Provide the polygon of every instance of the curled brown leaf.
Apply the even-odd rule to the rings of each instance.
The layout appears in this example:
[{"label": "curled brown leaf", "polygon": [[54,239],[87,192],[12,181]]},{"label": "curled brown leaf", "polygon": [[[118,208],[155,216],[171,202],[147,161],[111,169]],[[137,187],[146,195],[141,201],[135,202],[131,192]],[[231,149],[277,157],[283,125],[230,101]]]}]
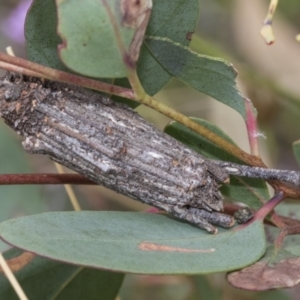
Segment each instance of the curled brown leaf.
[{"label": "curled brown leaf", "polygon": [[129,49],[128,57],[130,61],[128,64],[134,66],[137,61],[139,56],[140,50],[149,19],[152,7],[152,0],[121,0],[121,10],[123,17],[122,22],[124,26],[135,28],[135,33]]},{"label": "curled brown leaf", "polygon": [[284,259],[273,265],[269,265],[268,261],[258,262],[250,266],[238,271],[228,273],[227,278],[228,282],[233,286],[239,288],[254,291],[260,291],[281,288],[288,288],[293,287],[300,282],[300,257],[293,257]]},{"label": "curled brown leaf", "polygon": [[[23,252],[22,254],[18,256],[8,260],[7,259],[7,263],[10,268],[12,272],[17,272],[19,271],[32,261],[32,260],[36,255],[36,254],[29,252]],[[2,268],[0,266],[0,272],[3,272]]]}]

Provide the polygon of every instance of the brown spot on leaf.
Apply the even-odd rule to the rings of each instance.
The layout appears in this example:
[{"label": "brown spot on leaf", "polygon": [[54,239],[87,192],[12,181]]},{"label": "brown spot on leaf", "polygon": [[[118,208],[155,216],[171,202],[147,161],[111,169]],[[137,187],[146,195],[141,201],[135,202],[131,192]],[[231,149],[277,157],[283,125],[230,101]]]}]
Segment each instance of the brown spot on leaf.
[{"label": "brown spot on leaf", "polygon": [[[13,272],[16,272],[22,269],[23,268],[32,261],[32,260],[36,255],[36,254],[29,252],[25,252],[20,255],[11,259],[7,260],[7,263],[10,268]],[[3,272],[2,268],[0,266],[0,272]]]},{"label": "brown spot on leaf", "polygon": [[232,272],[227,275],[227,279],[230,284],[235,287],[248,290],[255,291],[260,291],[279,288],[288,288],[292,287],[296,285],[300,282],[300,257],[293,258],[284,259],[274,265],[268,265],[268,262],[258,262],[250,266],[238,271]]},{"label": "brown spot on leaf", "polygon": [[140,48],[143,42],[144,34],[146,30],[150,15],[152,6],[152,0],[121,0],[121,10],[123,17],[122,22],[123,26],[131,27],[135,29],[135,33],[132,41],[130,45],[127,60],[130,60],[130,63],[128,62],[129,67],[135,66],[139,56]]},{"label": "brown spot on leaf", "polygon": [[191,253],[212,253],[216,250],[212,248],[210,249],[193,249],[185,248],[175,247],[153,243],[147,242],[141,242],[138,247],[140,250],[147,251],[152,251],[171,252]]}]

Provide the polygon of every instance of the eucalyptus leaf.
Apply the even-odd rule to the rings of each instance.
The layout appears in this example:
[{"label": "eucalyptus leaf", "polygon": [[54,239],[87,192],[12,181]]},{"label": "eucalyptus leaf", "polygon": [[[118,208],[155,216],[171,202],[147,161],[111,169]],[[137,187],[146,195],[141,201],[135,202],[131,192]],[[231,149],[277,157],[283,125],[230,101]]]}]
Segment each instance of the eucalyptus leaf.
[{"label": "eucalyptus leaf", "polygon": [[[62,43],[61,39],[57,34],[57,13],[55,4],[55,0],[34,0],[32,5],[27,14],[25,25],[26,49],[28,58],[33,61],[53,68],[65,71],[68,70],[61,61],[57,51],[58,45]],[[170,1],[160,0],[155,0],[147,29],[147,34],[154,36],[158,34],[169,38],[184,45],[188,45],[189,41],[186,38],[186,34],[195,30],[199,11],[199,2],[194,0],[174,0]],[[147,47],[143,46],[141,52],[138,67],[138,74],[144,88],[148,94],[153,95],[157,93],[172,77],[157,61]],[[81,69],[81,64],[91,64],[95,67],[105,59],[105,57],[99,57],[99,50],[91,56],[79,57],[77,64]],[[107,40],[99,34],[95,37],[94,43],[106,43],[106,48],[110,46]],[[116,79],[114,84],[122,86],[128,87],[128,81],[123,79]],[[122,101],[134,107],[139,105],[132,101],[123,99]],[[73,19],[72,11],[66,11],[69,19]],[[88,3],[85,3],[87,10],[92,9],[87,6]],[[108,49],[108,55],[114,54]],[[93,59],[96,55],[96,61]],[[119,97],[113,97],[119,100]]]},{"label": "eucalyptus leaf", "polygon": [[[128,73],[128,68],[131,68],[138,56],[139,52],[139,45],[136,46],[137,38],[143,40],[143,35],[140,31],[141,36],[135,34],[143,25],[146,29],[147,24],[141,18],[148,20],[148,15],[151,10],[152,4],[152,0],[145,0],[134,3],[130,1],[111,0],[101,1],[88,0],[84,1],[78,0],[57,0],[58,24],[58,32],[63,41],[59,48],[60,56],[62,60],[70,69],[83,75],[99,78],[115,78],[126,77]],[[145,5],[144,12],[138,10]],[[132,49],[133,45],[138,49]],[[135,20],[139,18],[138,22]]]},{"label": "eucalyptus leaf", "polygon": [[25,46],[28,59],[36,63],[56,69],[64,71],[68,71],[68,70],[59,58],[57,51],[57,47],[61,42],[61,40],[57,34],[57,17],[55,0],[34,0],[28,11],[26,16],[24,32],[25,34]]},{"label": "eucalyptus leaf", "polygon": [[[30,8],[27,13],[25,24],[26,52],[29,60],[52,68],[71,73],[74,73],[62,63],[58,54],[58,45],[62,43],[61,39],[57,34],[57,23],[58,21],[55,0],[34,0]],[[128,78],[121,78],[114,80],[101,78],[101,81],[129,88],[131,87],[127,79]],[[117,101],[127,104],[133,108],[139,106],[139,102],[132,101],[124,98],[113,96],[112,98]]]},{"label": "eucalyptus leaf", "polygon": [[[42,196],[42,190],[40,186],[19,185],[15,186],[5,185],[1,185],[0,190],[0,199],[1,203],[0,218],[0,222],[17,215],[25,215],[47,211],[48,208]],[[19,173],[31,173],[34,171],[28,159],[28,154],[25,153],[17,139],[3,122],[0,126],[0,156],[1,174]],[[7,249],[7,245],[0,244],[0,250]]]},{"label": "eucalyptus leaf", "polygon": [[[234,109],[241,114],[244,119],[247,118],[245,105],[243,97],[237,88],[235,80],[237,73],[232,65],[222,59],[207,56],[196,53],[189,48],[175,42],[168,38],[162,37],[146,36],[145,43],[152,54],[165,70],[169,72],[170,74],[196,90],[210,96]],[[256,114],[255,110],[252,106],[253,113]]]},{"label": "eucalyptus leaf", "polygon": [[[187,33],[195,31],[199,12],[199,1],[191,0],[174,0],[170,1],[162,0],[154,0],[152,11],[146,33],[147,35],[156,36],[162,36],[167,37],[177,42],[187,46],[190,42],[187,38]],[[159,92],[169,81],[172,77],[157,60],[155,56],[144,43],[142,46],[138,63],[137,72],[142,85],[146,92],[152,96]],[[114,96],[113,98],[120,102],[128,103],[132,107],[137,107],[139,103],[123,99]],[[130,87],[128,81],[123,79],[116,79],[115,84],[121,86]]]},{"label": "eucalyptus leaf", "polygon": [[[30,300],[59,300],[70,299],[74,300],[78,299],[93,300],[101,299],[106,300],[114,300],[118,294],[124,275],[119,273],[114,273],[106,271],[80,267],[50,260],[36,256],[29,263],[19,270],[15,272],[15,276],[23,289],[25,293]],[[0,296],[1,300],[10,300],[19,299],[11,285],[2,272],[0,275]],[[17,249],[11,249],[3,255],[6,259],[19,258],[24,252]]]},{"label": "eucalyptus leaf", "polygon": [[[185,46],[189,45],[189,41],[187,38],[187,34],[195,31],[196,26],[198,19],[200,2],[193,0],[173,0],[169,1],[163,0],[153,0],[153,7],[146,34],[150,36],[156,36],[165,37],[170,39]],[[137,70],[139,78],[146,92],[150,95],[154,95],[164,87],[172,77],[172,76],[157,59],[156,55],[149,49],[145,43],[144,44],[141,50],[140,57]]]},{"label": "eucalyptus leaf", "polygon": [[[252,265],[241,270],[230,273],[226,276],[229,283],[235,287],[253,291],[261,291],[282,288],[290,288],[296,286],[300,281],[300,257],[287,250],[289,248],[283,247],[280,249],[276,249],[274,245],[270,245],[267,250],[266,254],[259,261]],[[299,238],[296,236],[297,242],[297,247],[299,244]],[[287,239],[291,239],[291,237],[287,237]]]},{"label": "eucalyptus leaf", "polygon": [[235,287],[253,291],[260,291],[278,288],[283,288],[292,287],[298,284],[300,276],[299,266],[300,262],[300,258],[295,257],[289,252],[283,249],[277,252],[276,253],[274,247],[270,246],[267,251],[265,256],[259,261],[252,265],[241,270],[232,272],[227,275],[228,282]]},{"label": "eucalyptus leaf", "polygon": [[[208,158],[243,164],[242,162],[205,138],[177,122],[172,121],[165,127],[164,131],[190,148]],[[221,188],[221,192],[226,196],[235,201],[242,202],[255,209],[257,209],[262,206],[263,202],[270,198],[266,183],[262,179],[257,179],[242,177],[231,176],[230,183],[231,184],[225,185]],[[235,145],[234,141],[218,127],[202,119],[196,118],[190,118],[194,121],[208,129],[231,143]]]},{"label": "eucalyptus leaf", "polygon": [[265,252],[265,239],[263,225],[259,220],[240,230],[222,230],[218,235],[211,235],[190,224],[177,221],[166,216],[144,213],[114,212],[94,212],[82,211],[80,212],[64,212],[46,213],[32,216],[13,219],[0,224],[0,235],[3,240],[17,247],[55,260],[78,265],[115,271],[149,274],[194,274],[218,272],[241,268],[258,260]]},{"label": "eucalyptus leaf", "polygon": [[[275,247],[274,242],[280,233],[280,229],[270,226],[266,226],[266,230],[268,238],[268,247],[264,256],[254,264],[239,271],[233,272],[228,274],[227,279],[232,285],[236,287],[255,291],[268,290],[278,288],[292,288],[300,282],[300,251],[299,247],[300,239],[300,234],[285,237],[281,246],[282,247]],[[276,213],[290,218],[299,220],[300,214],[299,204],[283,203],[276,207]]]}]

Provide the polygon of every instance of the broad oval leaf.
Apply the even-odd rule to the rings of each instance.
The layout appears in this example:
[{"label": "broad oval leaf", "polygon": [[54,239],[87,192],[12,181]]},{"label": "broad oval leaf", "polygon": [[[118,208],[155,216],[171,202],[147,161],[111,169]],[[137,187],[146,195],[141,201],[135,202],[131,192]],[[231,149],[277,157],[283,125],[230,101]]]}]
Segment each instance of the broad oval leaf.
[{"label": "broad oval leaf", "polygon": [[[73,72],[65,66],[61,61],[58,54],[58,46],[62,41],[57,34],[57,23],[58,21],[55,0],[34,0],[30,8],[27,13],[25,24],[26,52],[29,60],[52,68],[68,72]],[[139,103],[124,98],[113,96],[114,100],[125,103],[133,108],[137,107]],[[116,79],[114,84],[130,88],[130,84],[126,78]],[[109,83],[113,83],[113,79],[102,79],[100,80]]]},{"label": "broad oval leaf", "polygon": [[147,24],[152,5],[152,0],[143,0],[135,3],[131,1],[119,0],[104,0],[100,1],[88,0],[84,1],[78,0],[57,0],[58,24],[58,32],[63,41],[59,48],[60,56],[62,60],[68,67],[74,71],[84,75],[99,78],[115,78],[126,77],[128,73],[128,68],[135,64],[139,54],[140,47]]},{"label": "broad oval leaf", "polygon": [[[262,179],[257,179],[242,177],[231,176],[229,185],[225,185],[221,188],[221,192],[226,196],[235,201],[242,202],[255,209],[261,207],[264,202],[270,198],[266,183]],[[208,158],[232,162],[242,164],[242,162],[205,138],[177,122],[172,121],[165,127],[164,131],[190,148]],[[194,121],[203,126],[233,144],[235,144],[233,140],[218,127],[200,118],[190,118]]]},{"label": "broad oval leaf", "polygon": [[[45,202],[45,197],[42,197],[43,194],[40,186],[19,185],[15,186],[3,185],[1,187],[0,199],[1,203],[0,218],[0,222],[18,215],[19,216],[43,212],[49,210]],[[3,122],[0,126],[0,158],[1,172],[2,174],[21,173],[30,173],[34,171],[28,160],[28,155],[25,153],[16,137],[12,135],[6,125]],[[7,245],[0,243],[0,250],[7,249]]]},{"label": "broad oval leaf", "polygon": [[[200,4],[199,1],[191,0],[173,0],[169,1],[163,0],[154,0],[154,4],[146,34],[150,36],[159,36],[166,37],[182,45],[186,46],[190,43],[187,37],[188,33],[194,32],[197,24]],[[137,70],[139,78],[146,92],[150,95],[154,95],[164,87],[172,77],[172,76],[157,59],[156,55],[149,49],[145,43],[144,44],[141,50],[140,57]]]},{"label": "broad oval leaf", "polygon": [[255,222],[241,230],[228,230],[216,235],[211,235],[187,223],[180,222],[163,215],[158,215],[143,213],[104,212],[82,212],[65,212],[47,213],[14,219],[5,222],[0,225],[0,235],[3,240],[19,248],[53,259],[78,265],[117,271],[148,274],[193,274],[218,272],[240,268],[257,261],[265,251],[265,239],[263,225],[259,222]]},{"label": "broad oval leaf", "polygon": [[[30,60],[53,68],[65,71],[68,70],[60,60],[57,51],[58,45],[62,42],[57,33],[57,16],[55,0],[34,0],[27,14],[25,25],[26,49],[27,55]],[[184,45],[188,45],[189,41],[186,38],[186,34],[194,30],[197,22],[199,9],[199,2],[194,0],[174,0],[170,1],[160,0],[155,0],[150,18],[147,34],[154,36],[158,34],[169,38]],[[141,52],[138,67],[138,73],[141,83],[148,94],[153,95],[157,93],[172,77],[161,65],[147,48],[143,46]],[[113,82],[118,86],[130,87],[127,79],[117,79]],[[120,99],[120,97],[113,97],[118,101],[124,102],[134,107],[140,105],[135,102],[127,99]],[[97,56],[97,61],[104,58]],[[85,60],[80,59],[79,63]],[[96,55],[100,55],[97,51]],[[84,57],[87,59],[92,57]]]},{"label": "broad oval leaf", "polygon": [[25,32],[25,41],[26,53],[29,60],[52,68],[64,71],[69,71],[60,60],[57,51],[57,47],[61,42],[61,40],[57,34],[57,18],[55,0],[34,0],[29,9],[26,16],[24,34]]},{"label": "broad oval leaf", "polygon": [[[37,256],[33,257],[22,267],[22,260],[30,255],[17,249],[12,249],[3,254],[4,256],[12,266],[18,266],[17,270],[13,269],[16,277],[28,298],[32,300],[49,299],[53,300],[76,299],[94,300],[96,299],[111,300],[115,299],[122,283],[124,275],[119,273],[114,273],[106,271],[80,267],[50,260]],[[0,276],[0,296],[1,300],[18,300],[19,298],[16,294],[11,285],[3,273]]]},{"label": "broad oval leaf", "polygon": [[[191,50],[191,49],[164,37],[160,37],[146,36],[145,43],[152,54],[165,70],[178,79],[198,91],[210,96],[234,109],[241,114],[245,120],[247,117],[245,105],[243,97],[237,88],[235,80],[237,73],[232,64],[225,61],[223,59],[211,57],[199,54]],[[255,109],[251,107],[255,115],[256,113]]]}]

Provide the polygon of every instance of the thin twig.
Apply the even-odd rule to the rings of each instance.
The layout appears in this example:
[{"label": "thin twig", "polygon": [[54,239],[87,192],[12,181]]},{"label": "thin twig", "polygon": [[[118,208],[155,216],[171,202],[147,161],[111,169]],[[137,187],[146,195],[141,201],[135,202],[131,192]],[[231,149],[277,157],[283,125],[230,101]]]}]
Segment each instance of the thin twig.
[{"label": "thin twig", "polygon": [[[74,210],[76,211],[80,211],[81,209],[81,208],[78,201],[73,189],[70,184],[64,184],[64,187],[66,191],[70,201],[72,205]],[[65,174],[64,168],[59,164],[55,162],[54,163],[56,168],[59,174]]]},{"label": "thin twig", "polygon": [[20,285],[13,273],[10,269],[5,260],[1,252],[0,253],[0,264],[3,271],[9,281],[17,294],[20,300],[28,300],[27,296],[26,295]]},{"label": "thin twig", "polygon": [[51,78],[48,78],[39,73],[25,69],[21,67],[11,64],[1,61],[0,62],[0,68],[8,71],[24,75],[29,76],[49,79]]},{"label": "thin twig", "polygon": [[272,25],[273,19],[276,9],[278,2],[278,0],[271,0],[270,3],[268,10],[268,12],[263,22],[263,26],[260,32],[261,36],[264,38],[265,42],[269,45],[273,44],[275,41],[275,37],[273,33]]},{"label": "thin twig", "polygon": [[216,144],[227,152],[235,156],[248,164],[262,167],[266,167],[260,158],[249,154],[221,137],[212,132],[203,126],[193,121],[189,118],[182,114],[158,101],[149,95],[144,91],[135,70],[128,73],[128,78],[134,91],[122,87],[116,86],[87,78],[75,75],[47,67],[16,57],[12,57],[0,52],[0,61],[16,65],[20,67],[25,68],[38,73],[47,78],[57,81],[74,84],[95,90],[100,91],[134,100],[151,108],[182,124]]},{"label": "thin twig", "polygon": [[145,92],[140,82],[137,74],[135,70],[129,73],[128,78],[137,98],[136,102],[137,101],[147,106],[152,108],[157,111],[182,124],[201,135],[215,144],[227,152],[240,159],[246,163],[252,165],[256,165],[262,167],[266,167],[260,158],[249,154],[244,151],[238,147],[219,136],[205,127],[193,121],[189,118],[164,104],[156,100]]},{"label": "thin twig", "polygon": [[26,70],[34,71],[40,77],[71,84],[80,86],[95,90],[104,92],[110,94],[116,95],[130,99],[135,100],[134,94],[131,89],[126,88],[110,84],[80,76],[65,72],[61,71],[34,63],[18,57],[13,57],[1,52],[0,53],[0,61],[4,62],[8,64],[17,66],[22,68],[23,72],[26,68]]},{"label": "thin twig", "polygon": [[52,184],[54,185],[63,184],[90,185],[94,185],[97,184],[89,180],[83,176],[78,174],[59,174],[53,173],[55,174],[0,174],[0,185],[31,185]]},{"label": "thin twig", "polygon": [[233,175],[246,177],[253,178],[258,178],[266,180],[278,180],[293,184],[298,187],[300,187],[300,172],[298,171],[287,170],[269,169],[257,167],[248,166],[224,161],[210,160],[214,163],[220,166],[226,170],[228,174]]},{"label": "thin twig", "polygon": [[[5,275],[18,296],[20,300],[28,300],[27,296],[26,295],[15,276],[14,275],[6,261],[1,252],[0,253],[0,265]],[[11,47],[7,47],[6,51],[7,51],[9,55],[14,56],[14,55],[13,51]]]},{"label": "thin twig", "polygon": [[[125,97],[129,99],[137,101],[156,110],[161,113],[180,123],[206,138],[227,152],[230,153],[244,162],[250,165],[258,167],[267,168],[266,166],[259,157],[249,154],[215,134],[206,128],[188,118],[169,107],[159,102],[152,97],[146,94],[141,85],[137,76],[136,72],[130,72],[129,77],[128,77],[133,88],[133,90],[123,88],[103,83],[83,77],[52,69],[18,58],[9,56],[0,52],[0,61],[2,61],[29,69],[44,75],[42,77],[50,77],[54,80],[83,86],[91,89],[103,91],[108,93]],[[300,198],[300,190],[295,189],[275,180],[268,180],[268,181],[276,191],[282,191],[290,198]]]}]

